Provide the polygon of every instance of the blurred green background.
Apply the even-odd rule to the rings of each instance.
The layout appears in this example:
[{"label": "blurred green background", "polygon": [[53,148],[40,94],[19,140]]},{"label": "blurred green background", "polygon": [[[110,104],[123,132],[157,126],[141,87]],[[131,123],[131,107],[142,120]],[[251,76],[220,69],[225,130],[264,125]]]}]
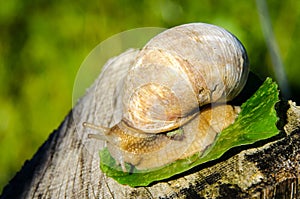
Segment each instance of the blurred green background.
[{"label": "blurred green background", "polygon": [[[72,107],[72,90],[77,71],[84,59],[93,48],[102,41],[115,34],[130,29],[144,27],[171,27],[180,24],[199,21],[220,25],[233,33],[240,39],[247,49],[253,71],[261,77],[274,76],[272,64],[260,23],[259,13],[254,0],[245,1],[227,0],[205,0],[197,1],[161,0],[144,1],[124,0],[100,1],[89,2],[81,0],[77,1],[65,0],[58,1],[32,0],[25,1],[17,0],[10,0],[0,2],[0,129],[0,191],[21,167],[25,160],[30,158],[53,130],[59,126]],[[300,102],[300,83],[299,79],[300,71],[300,46],[300,14],[300,1],[292,0],[269,0],[267,3],[275,38],[277,42],[292,93],[291,99]]]}]

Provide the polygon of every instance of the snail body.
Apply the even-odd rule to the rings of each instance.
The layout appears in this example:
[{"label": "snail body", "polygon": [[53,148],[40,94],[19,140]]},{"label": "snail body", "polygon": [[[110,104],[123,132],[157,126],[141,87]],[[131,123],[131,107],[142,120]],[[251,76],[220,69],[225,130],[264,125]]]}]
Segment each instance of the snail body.
[{"label": "snail body", "polygon": [[102,129],[102,135],[93,135],[89,136],[107,141],[107,146],[112,156],[122,167],[125,172],[125,163],[130,163],[140,170],[151,169],[163,166],[179,159],[185,158],[197,153],[201,154],[213,143],[218,133],[232,123],[239,112],[239,108],[225,104],[236,97],[244,86],[248,75],[248,58],[244,48],[237,38],[222,28],[212,25],[201,23],[193,23],[175,27],[165,31],[150,40],[133,59],[133,63],[126,76],[122,94],[122,121],[110,128],[104,128],[86,123],[84,124],[93,128]]},{"label": "snail body", "polygon": [[[179,159],[183,159],[189,157],[198,152],[200,153],[205,151],[212,144],[219,132],[225,128],[234,121],[240,110],[240,108],[229,105],[219,105],[213,108],[207,108],[200,112],[189,122],[179,129],[177,131],[175,135],[168,135],[167,133],[151,134],[144,134],[137,133],[133,134],[132,131],[129,132],[123,129],[128,129],[122,122],[119,126],[115,125],[109,134],[105,136],[119,137],[115,142],[108,142],[107,146],[112,156],[122,167],[125,172],[126,170],[123,164],[126,162],[134,165],[137,169],[142,170],[157,168],[175,161]],[[219,113],[221,112],[225,115]]]}]

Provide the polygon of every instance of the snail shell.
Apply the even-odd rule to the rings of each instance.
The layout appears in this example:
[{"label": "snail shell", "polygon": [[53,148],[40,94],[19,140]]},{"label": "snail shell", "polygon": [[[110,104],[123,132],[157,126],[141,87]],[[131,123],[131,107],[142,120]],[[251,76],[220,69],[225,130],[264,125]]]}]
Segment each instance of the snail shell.
[{"label": "snail shell", "polygon": [[128,125],[147,133],[157,133],[171,130],[180,126],[190,120],[189,116],[193,112],[197,112],[198,108],[206,104],[217,102],[224,102],[232,100],[243,88],[248,76],[248,60],[246,52],[241,43],[231,34],[222,28],[212,25],[200,23],[193,23],[172,28],[158,35],[148,42],[138,55],[135,63],[129,71],[125,84],[123,98],[123,119]]},{"label": "snail shell", "polygon": [[247,79],[249,69],[246,51],[237,38],[222,28],[212,25],[201,23],[193,23],[175,27],[165,31],[149,41],[136,57],[132,57],[133,63],[127,74],[122,94],[122,104],[123,108],[122,121],[110,128],[105,128],[87,123],[83,125],[98,129],[102,129],[103,135],[89,135],[92,137],[106,140],[108,148],[112,156],[122,167],[125,172],[125,163],[130,163],[140,170],[151,169],[163,166],[176,160],[188,157],[196,153],[202,154],[214,141],[219,132],[233,122],[239,112],[239,108],[224,104],[237,96],[244,86]]}]

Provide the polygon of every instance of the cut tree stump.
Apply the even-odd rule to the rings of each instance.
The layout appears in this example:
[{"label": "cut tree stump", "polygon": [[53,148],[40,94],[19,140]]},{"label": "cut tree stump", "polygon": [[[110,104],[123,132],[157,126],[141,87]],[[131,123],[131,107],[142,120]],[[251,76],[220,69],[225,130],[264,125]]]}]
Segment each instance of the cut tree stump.
[{"label": "cut tree stump", "polygon": [[98,150],[104,146],[102,141],[88,139],[87,135],[92,130],[81,127],[84,121],[111,127],[121,116],[113,109],[118,102],[114,97],[118,91],[114,89],[120,78],[127,71],[127,67],[120,69],[120,64],[129,65],[132,61],[131,57],[137,52],[131,49],[126,56],[120,60],[114,58],[109,61],[111,70],[105,71],[105,75],[97,79],[94,84],[68,115],[58,129],[54,131],[36,153],[31,160],[25,162],[22,168],[14,177],[4,189],[1,198],[86,198],[198,198],[300,198],[299,174],[300,168],[300,108],[291,102],[284,104],[287,106],[279,106],[278,111],[282,117],[278,126],[283,129],[281,135],[249,146],[238,147],[230,150],[219,159],[199,166],[191,170],[161,182],[157,182],[145,187],[132,188],[125,185],[121,185],[101,172],[99,165]]}]

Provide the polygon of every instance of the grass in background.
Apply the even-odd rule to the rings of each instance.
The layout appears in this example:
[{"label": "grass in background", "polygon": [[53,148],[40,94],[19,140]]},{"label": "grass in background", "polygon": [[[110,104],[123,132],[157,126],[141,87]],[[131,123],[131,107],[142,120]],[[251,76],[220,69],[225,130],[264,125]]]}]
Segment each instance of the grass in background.
[{"label": "grass in background", "polygon": [[[2,2],[0,8],[0,132],[0,190],[21,167],[25,160],[30,158],[53,130],[59,126],[72,107],[72,95],[73,85],[77,70],[84,59],[95,46],[110,36],[129,29],[144,27],[171,27],[180,24],[199,21],[220,25],[233,33],[240,39],[247,49],[252,69],[263,78],[267,76],[273,76],[272,64],[261,29],[259,17],[255,1],[236,1],[232,0],[220,1],[212,1],[206,0],[200,1],[158,0],[148,1],[118,0],[88,3],[82,0],[74,2],[70,0],[54,1],[32,1],[11,0]],[[298,55],[300,43],[300,1],[269,1],[267,3],[275,38],[277,42],[292,93],[292,99],[300,101],[300,83],[298,79],[300,72],[300,56]]]}]

